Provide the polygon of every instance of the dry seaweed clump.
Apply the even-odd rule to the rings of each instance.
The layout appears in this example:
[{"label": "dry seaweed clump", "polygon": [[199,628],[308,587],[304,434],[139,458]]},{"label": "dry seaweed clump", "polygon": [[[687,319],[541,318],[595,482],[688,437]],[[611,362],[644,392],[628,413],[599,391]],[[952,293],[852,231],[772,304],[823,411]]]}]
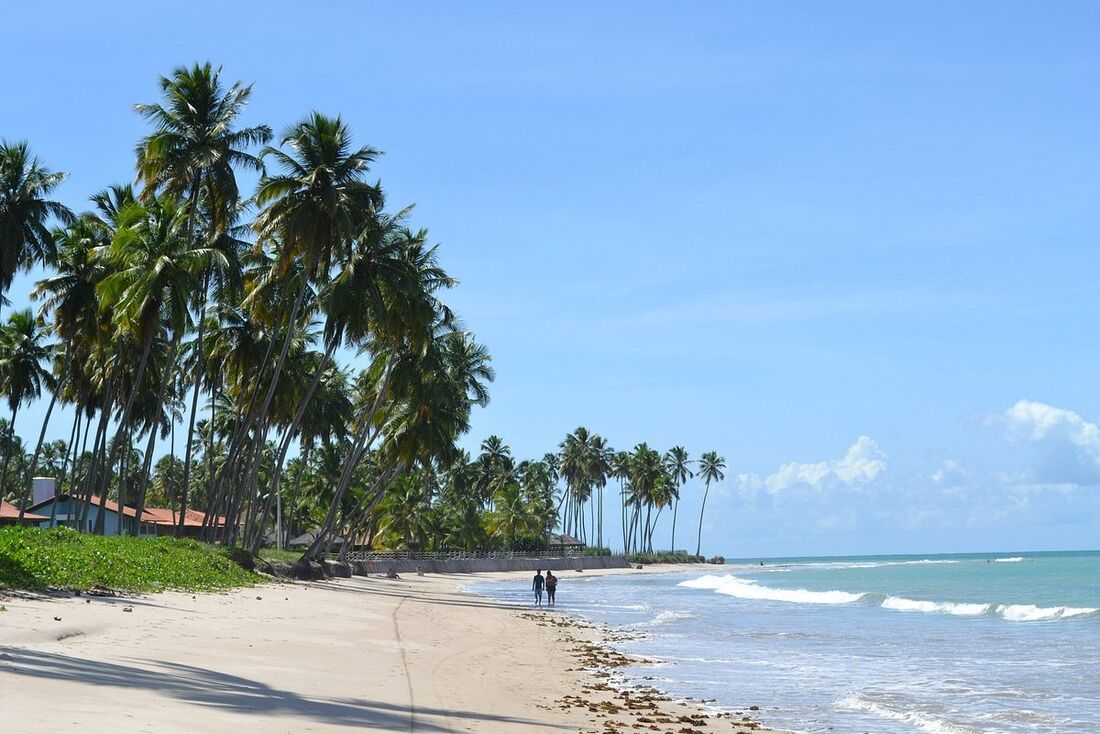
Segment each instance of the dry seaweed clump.
[{"label": "dry seaweed clump", "polygon": [[567,670],[587,673],[589,682],[582,683],[579,695],[567,695],[556,701],[558,707],[586,712],[593,727],[589,734],[623,734],[642,731],[659,732],[666,734],[745,734],[763,729],[758,722],[743,714],[709,713],[696,709],[692,704],[678,703],[651,686],[628,687],[616,684],[615,671],[624,667],[645,665],[648,661],[626,655],[608,646],[612,643],[636,638],[637,636],[609,630],[596,625],[546,613],[525,612],[520,615],[541,626],[560,630],[558,641],[576,661],[576,666]]}]

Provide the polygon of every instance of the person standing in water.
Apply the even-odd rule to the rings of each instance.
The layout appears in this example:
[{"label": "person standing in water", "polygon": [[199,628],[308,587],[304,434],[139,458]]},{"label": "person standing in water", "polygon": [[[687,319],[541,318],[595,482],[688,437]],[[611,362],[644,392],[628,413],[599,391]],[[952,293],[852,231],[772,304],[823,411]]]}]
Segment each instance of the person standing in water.
[{"label": "person standing in water", "polygon": [[541,573],[541,569],[537,569],[532,582],[532,589],[534,593],[536,606],[541,606],[542,602],[542,597],[545,580]]},{"label": "person standing in water", "polygon": [[555,605],[555,595],[558,578],[552,574],[552,571],[548,570],[545,581],[548,605],[553,606]]}]

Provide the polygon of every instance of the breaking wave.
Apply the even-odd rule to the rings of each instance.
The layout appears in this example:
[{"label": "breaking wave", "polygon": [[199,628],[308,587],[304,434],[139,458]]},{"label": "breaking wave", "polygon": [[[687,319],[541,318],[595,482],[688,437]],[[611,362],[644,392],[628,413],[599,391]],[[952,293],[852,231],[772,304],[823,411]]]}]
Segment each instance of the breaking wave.
[{"label": "breaking wave", "polygon": [[837,605],[863,604],[901,612],[914,612],[963,616],[995,616],[1011,622],[1029,622],[1092,618],[1100,618],[1100,608],[1063,606],[1041,607],[1037,605],[939,601],[912,599],[869,592],[857,593],[839,590],[817,591],[802,589],[786,589],[764,586],[754,581],[730,575],[706,575],[679,583],[681,587],[707,590],[742,599],[806,604]]},{"label": "breaking wave", "polygon": [[857,695],[848,697],[838,702],[838,707],[904,723],[918,730],[932,734],[980,734],[975,730],[962,727],[926,714],[910,710],[900,710],[868,700]]}]

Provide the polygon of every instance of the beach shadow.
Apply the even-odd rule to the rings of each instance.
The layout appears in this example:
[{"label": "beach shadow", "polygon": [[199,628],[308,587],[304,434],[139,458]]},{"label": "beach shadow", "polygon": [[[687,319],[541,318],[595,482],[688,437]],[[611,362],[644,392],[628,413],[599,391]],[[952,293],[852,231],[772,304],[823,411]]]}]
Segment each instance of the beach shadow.
[{"label": "beach shadow", "polygon": [[[65,681],[109,687],[147,690],[198,706],[236,713],[299,717],[325,724],[405,732],[412,730],[409,707],[370,700],[350,698],[335,699],[304,696],[250,679],[195,666],[165,661],[141,661],[142,667],[75,657],[8,646],[0,646],[0,672],[50,681]],[[424,717],[447,717],[507,723],[518,727],[557,728],[540,721],[469,711],[416,707],[415,730],[427,732],[451,732],[450,727],[425,721]]]}]

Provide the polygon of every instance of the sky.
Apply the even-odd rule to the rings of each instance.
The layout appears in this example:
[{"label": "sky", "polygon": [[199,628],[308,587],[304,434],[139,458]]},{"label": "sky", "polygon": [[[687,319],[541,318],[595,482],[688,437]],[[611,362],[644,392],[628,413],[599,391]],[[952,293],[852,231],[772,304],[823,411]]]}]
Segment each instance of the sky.
[{"label": "sky", "polygon": [[[225,79],[255,82],[246,123],[268,122],[278,132],[313,110],[342,115],[361,142],[386,152],[374,168],[394,206],[416,203],[412,224],[430,228],[446,268],[462,282],[447,298],[492,354],[497,374],[490,406],[476,412],[466,448],[499,434],[519,458],[540,457],[578,425],[600,433],[616,448],[685,446],[693,456],[714,449],[727,459],[726,479],[712,488],[703,525],[703,551],[735,557],[1097,548],[1100,511],[1100,348],[1097,343],[1100,205],[1099,5],[1094,3],[634,2],[535,4],[496,3],[268,2],[61,3],[44,0],[7,7],[0,40],[10,71],[0,83],[0,138],[25,139],[50,167],[71,174],[58,195],[76,210],[107,183],[133,180],[133,146],[146,129],[131,105],[157,99],[156,79],[176,66],[208,59],[223,66]],[[693,550],[702,485],[693,479],[682,490],[675,546]],[[36,435],[44,405],[21,412],[17,431]],[[18,279],[8,296],[19,306],[38,273]],[[49,437],[67,439],[72,416],[51,421]],[[609,490],[606,536],[621,535]],[[658,547],[672,544],[667,511],[656,534]]]}]

